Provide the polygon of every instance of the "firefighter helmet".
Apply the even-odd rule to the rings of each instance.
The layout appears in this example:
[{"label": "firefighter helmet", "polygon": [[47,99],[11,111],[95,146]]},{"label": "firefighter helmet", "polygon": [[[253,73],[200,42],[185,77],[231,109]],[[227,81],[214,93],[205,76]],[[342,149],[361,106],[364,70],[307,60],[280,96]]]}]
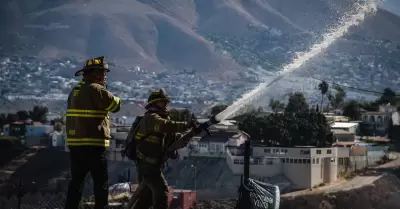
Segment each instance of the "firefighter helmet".
[{"label": "firefighter helmet", "polygon": [[100,56],[102,57],[99,57],[87,60],[85,63],[83,68],[75,73],[75,76],[80,76],[84,74],[93,70],[102,69],[106,70],[108,72],[110,71],[108,65],[108,64],[104,56]]},{"label": "firefighter helmet", "polygon": [[167,94],[164,88],[163,88],[156,91],[152,91],[148,98],[147,103],[145,107],[147,110],[151,104],[158,101],[165,101],[169,103],[170,102],[170,98]]}]

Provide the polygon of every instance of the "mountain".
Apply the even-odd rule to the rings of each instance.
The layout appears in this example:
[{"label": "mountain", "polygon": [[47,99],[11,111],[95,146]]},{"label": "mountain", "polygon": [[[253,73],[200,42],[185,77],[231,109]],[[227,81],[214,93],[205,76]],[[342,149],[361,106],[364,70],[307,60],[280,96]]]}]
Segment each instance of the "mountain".
[{"label": "mountain", "polygon": [[[223,1],[199,0],[188,1],[184,0],[116,0],[112,2],[100,0],[71,0],[67,1],[55,0],[33,0],[28,2],[20,0],[7,0],[0,9],[0,30],[6,32],[0,34],[0,51],[2,59],[0,69],[3,73],[0,77],[2,90],[1,95],[4,99],[23,98],[45,98],[49,100],[58,99],[63,100],[77,79],[72,76],[86,58],[101,55],[107,56],[112,64],[113,70],[110,76],[110,88],[123,97],[143,101],[150,88],[165,87],[172,93],[174,100],[186,104],[211,101],[229,103],[236,99],[241,95],[280,70],[286,64],[290,63],[297,52],[308,50],[314,43],[323,39],[325,33],[335,29],[342,17],[357,10],[362,3],[356,0],[227,0]],[[350,28],[349,32],[300,68],[286,81],[281,82],[279,87],[272,87],[271,96],[283,95],[283,91],[304,88],[305,85],[314,86],[315,80],[309,84],[302,82],[293,82],[293,78],[316,77],[357,87],[380,90],[387,86],[396,89],[400,88],[398,65],[399,49],[400,17],[379,8],[374,14],[367,12],[365,21]],[[264,60],[257,59],[252,55],[237,49],[233,45],[257,55]]]}]

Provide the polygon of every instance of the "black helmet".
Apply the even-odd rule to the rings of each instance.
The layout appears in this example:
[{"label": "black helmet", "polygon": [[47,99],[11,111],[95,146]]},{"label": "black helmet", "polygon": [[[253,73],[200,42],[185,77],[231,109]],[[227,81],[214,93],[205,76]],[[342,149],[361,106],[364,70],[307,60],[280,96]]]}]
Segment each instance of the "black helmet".
[{"label": "black helmet", "polygon": [[87,60],[84,65],[83,69],[80,70],[75,73],[75,76],[80,76],[84,74],[93,70],[102,69],[106,70],[108,72],[110,71],[108,65],[104,56],[100,56],[102,57],[99,57]]},{"label": "black helmet", "polygon": [[148,98],[147,103],[145,107],[147,110],[151,104],[158,101],[167,101],[168,103],[170,102],[170,98],[167,94],[164,88],[163,88],[156,91],[152,91]]}]

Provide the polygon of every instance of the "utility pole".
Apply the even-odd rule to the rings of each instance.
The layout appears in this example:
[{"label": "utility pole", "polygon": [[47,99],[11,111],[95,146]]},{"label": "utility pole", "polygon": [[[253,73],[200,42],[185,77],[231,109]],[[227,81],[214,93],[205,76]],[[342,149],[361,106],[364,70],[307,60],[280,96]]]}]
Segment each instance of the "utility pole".
[{"label": "utility pole", "polygon": [[197,167],[193,165],[190,166],[193,168],[194,168],[194,190],[197,191]]}]

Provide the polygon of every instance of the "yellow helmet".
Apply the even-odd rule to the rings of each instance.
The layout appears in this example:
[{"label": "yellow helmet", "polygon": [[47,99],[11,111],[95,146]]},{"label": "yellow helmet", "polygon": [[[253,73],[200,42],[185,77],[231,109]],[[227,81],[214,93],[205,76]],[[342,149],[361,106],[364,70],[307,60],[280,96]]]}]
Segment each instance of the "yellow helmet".
[{"label": "yellow helmet", "polygon": [[89,72],[93,70],[99,69],[103,69],[107,71],[108,72],[110,71],[109,68],[108,64],[104,56],[100,56],[102,57],[99,57],[87,60],[85,63],[83,68],[75,73],[75,76],[80,76],[87,72]]}]

